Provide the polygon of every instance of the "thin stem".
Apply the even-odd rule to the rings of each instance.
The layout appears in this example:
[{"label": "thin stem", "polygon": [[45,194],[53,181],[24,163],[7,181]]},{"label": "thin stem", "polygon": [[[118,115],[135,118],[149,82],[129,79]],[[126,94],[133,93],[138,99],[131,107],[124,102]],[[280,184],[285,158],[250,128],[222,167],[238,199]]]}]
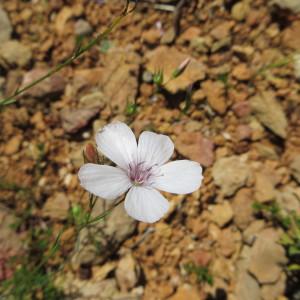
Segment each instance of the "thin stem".
[{"label": "thin stem", "polygon": [[125,7],[121,15],[114,20],[112,22],[103,33],[99,34],[96,38],[92,39],[88,44],[75,50],[72,56],[62,63],[59,64],[43,76],[29,84],[20,89],[17,89],[14,94],[4,99],[0,100],[0,106],[3,105],[12,103],[16,101],[14,98],[33,87],[58,72],[65,67],[81,56],[85,52],[89,50],[101,41],[107,38],[110,33],[115,29],[123,19],[125,17],[135,9],[136,3],[132,9],[129,9],[129,4],[130,0],[127,0]]},{"label": "thin stem", "polygon": [[79,226],[78,232],[80,232],[83,228],[96,223],[107,216],[114,208],[121,204],[124,200],[124,198],[114,204],[111,208],[107,209],[105,212],[94,218],[87,221],[80,225]]}]

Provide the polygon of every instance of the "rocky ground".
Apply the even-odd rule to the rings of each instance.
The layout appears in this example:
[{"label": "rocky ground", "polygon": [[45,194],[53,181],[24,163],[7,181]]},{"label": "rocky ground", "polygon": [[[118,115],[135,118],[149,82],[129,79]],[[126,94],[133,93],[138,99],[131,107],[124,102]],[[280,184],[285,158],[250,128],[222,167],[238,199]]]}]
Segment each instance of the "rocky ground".
[{"label": "rocky ground", "polygon": [[[4,286],[1,290],[5,294],[7,280],[13,279],[19,288],[9,290],[16,300],[18,292],[26,299],[192,300],[205,299],[256,300],[300,299],[299,279],[300,231],[300,69],[293,57],[300,50],[300,6],[298,0],[270,1],[264,0],[140,1],[137,7],[107,39],[60,72],[20,96],[15,104],[6,107],[0,113],[0,279]],[[204,168],[204,181],[200,190],[188,196],[165,195],[171,202],[171,211],[162,221],[151,225],[136,222],[125,214],[121,205],[101,222],[77,233],[76,225],[88,209],[88,196],[78,184],[77,172],[83,161],[82,151],[88,142],[94,142],[94,133],[113,119],[127,122],[137,135],[146,129],[169,135],[176,144],[176,157],[197,160]],[[76,37],[82,36],[84,43],[105,29],[109,22],[121,12],[123,1],[61,0],[37,1],[3,0],[0,10],[0,95],[8,96],[21,86],[30,82],[70,56],[76,45]],[[36,273],[35,268],[48,255],[56,236],[65,225],[59,249]],[[189,65],[179,77],[169,81],[173,72],[186,58],[190,59]],[[163,69],[165,85],[159,88],[153,83],[153,74]],[[94,210],[95,216],[106,209],[107,205],[99,199]]]}]

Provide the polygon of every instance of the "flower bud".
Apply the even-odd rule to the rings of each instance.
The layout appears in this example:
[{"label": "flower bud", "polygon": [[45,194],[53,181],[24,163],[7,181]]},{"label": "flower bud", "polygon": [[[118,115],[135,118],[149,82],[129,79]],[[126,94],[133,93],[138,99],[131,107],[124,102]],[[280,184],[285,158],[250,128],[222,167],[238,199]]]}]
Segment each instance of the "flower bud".
[{"label": "flower bud", "polygon": [[97,151],[95,147],[92,143],[88,143],[85,147],[84,154],[84,159],[86,163],[97,163],[98,161],[98,155]]}]

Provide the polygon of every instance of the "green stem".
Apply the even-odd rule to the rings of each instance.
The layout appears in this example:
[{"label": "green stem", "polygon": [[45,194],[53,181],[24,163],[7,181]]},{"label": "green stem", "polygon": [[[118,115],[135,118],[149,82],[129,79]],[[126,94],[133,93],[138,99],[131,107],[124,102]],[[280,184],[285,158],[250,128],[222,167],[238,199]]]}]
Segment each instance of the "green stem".
[{"label": "green stem", "polygon": [[126,5],[121,15],[114,20],[112,22],[103,33],[99,34],[96,38],[92,39],[88,44],[76,50],[74,54],[65,61],[59,64],[51,70],[48,73],[29,84],[20,89],[17,89],[14,94],[4,99],[0,100],[0,106],[3,105],[12,103],[16,101],[14,98],[38,84],[58,72],[65,67],[81,56],[85,52],[89,50],[101,41],[107,38],[110,33],[115,29],[122,20],[125,17],[135,9],[135,7],[129,11],[129,0],[127,0]]},{"label": "green stem", "polygon": [[111,208],[108,209],[103,213],[96,217],[92,219],[87,220],[87,222],[82,223],[84,224],[79,225],[78,232],[80,232],[83,228],[96,223],[107,216],[114,208],[121,204],[124,200],[124,198],[114,204]]}]

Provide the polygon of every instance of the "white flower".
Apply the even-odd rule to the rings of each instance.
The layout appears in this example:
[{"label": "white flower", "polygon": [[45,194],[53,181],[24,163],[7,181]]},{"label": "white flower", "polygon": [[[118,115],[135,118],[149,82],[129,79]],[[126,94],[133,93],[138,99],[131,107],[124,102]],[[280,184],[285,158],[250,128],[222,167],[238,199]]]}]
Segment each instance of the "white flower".
[{"label": "white flower", "polygon": [[140,221],[151,223],[158,221],[168,211],[169,203],[157,189],[172,193],[183,194],[192,193],[200,187],[202,179],[202,169],[198,162],[186,160],[180,160],[166,163],[172,155],[174,150],[174,144],[168,136],[146,131],[140,135],[138,144],[132,131],[125,123],[117,122],[108,125],[96,134],[96,141],[98,150],[115,163],[116,167],[89,163],[84,165],[80,168],[78,176],[81,184],[86,190],[95,195],[108,200],[113,200],[117,198],[128,190],[125,200],[125,209],[130,216]]}]

